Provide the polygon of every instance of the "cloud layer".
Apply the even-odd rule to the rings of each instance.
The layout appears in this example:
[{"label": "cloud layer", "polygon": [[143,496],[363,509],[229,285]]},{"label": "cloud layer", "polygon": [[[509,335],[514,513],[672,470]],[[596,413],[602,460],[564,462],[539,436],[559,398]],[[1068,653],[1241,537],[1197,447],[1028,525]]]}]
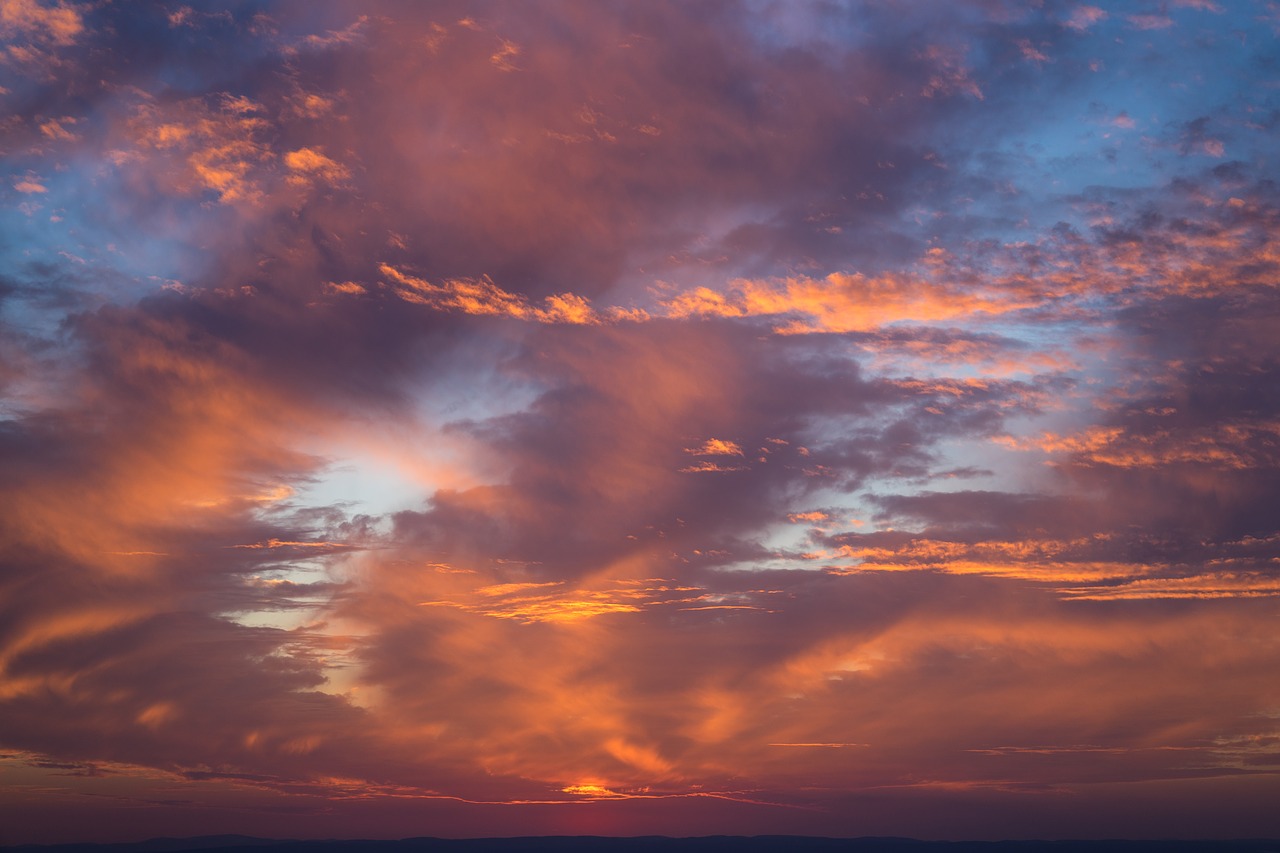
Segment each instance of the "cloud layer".
[{"label": "cloud layer", "polygon": [[100,4],[0,1],[3,186],[0,305],[0,844],[239,831],[274,836],[791,833],[973,837],[1276,836],[1280,660],[1280,385],[1280,196],[1275,181],[1277,17],[1267,4],[782,4]]}]

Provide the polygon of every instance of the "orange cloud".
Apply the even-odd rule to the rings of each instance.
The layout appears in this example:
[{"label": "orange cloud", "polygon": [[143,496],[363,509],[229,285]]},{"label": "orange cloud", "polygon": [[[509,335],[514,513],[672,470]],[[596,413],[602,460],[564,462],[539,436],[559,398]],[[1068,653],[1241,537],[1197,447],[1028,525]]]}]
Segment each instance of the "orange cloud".
[{"label": "orange cloud", "polygon": [[1072,600],[1115,601],[1126,600],[1252,598],[1280,596],[1280,579],[1260,572],[1211,572],[1182,577],[1164,577],[1131,579],[1119,584],[1070,587],[1061,590],[1062,594]]},{"label": "orange cloud", "polygon": [[18,180],[14,182],[14,188],[19,192],[25,194],[47,193],[47,187],[35,179],[29,177],[27,178]]},{"label": "orange cloud", "polygon": [[274,157],[264,138],[271,125],[263,106],[247,98],[224,94],[216,99],[193,98],[172,103],[160,104],[148,100],[139,105],[125,127],[126,138],[116,154],[118,164],[142,167],[168,181],[173,191],[184,194],[206,190],[216,192],[219,201],[226,204],[261,202],[264,198],[269,177],[266,168]]},{"label": "orange cloud", "polygon": [[0,32],[6,39],[22,36],[63,46],[72,44],[84,29],[83,20],[75,7],[59,2],[47,6],[35,0],[0,0]]},{"label": "orange cloud", "polygon": [[686,448],[684,452],[695,455],[718,455],[743,456],[741,446],[733,441],[711,438],[698,447]]},{"label": "orange cloud", "polygon": [[1245,422],[1232,424],[1178,429],[1160,428],[1139,432],[1119,426],[1091,426],[1077,434],[1064,436],[1046,432],[1037,438],[1002,437],[999,442],[1020,450],[1037,450],[1049,453],[1070,453],[1077,464],[1114,466],[1120,468],[1148,468],[1178,464],[1200,464],[1232,470],[1247,470],[1261,466],[1269,467],[1277,460],[1273,447],[1280,434],[1280,422]]},{"label": "orange cloud", "polygon": [[419,606],[436,607],[451,607],[485,616],[528,623],[540,622],[561,623],[574,622],[608,614],[639,613],[643,608],[659,604],[678,604],[702,599],[697,588],[665,585],[647,586],[634,583],[620,583],[614,587],[570,589],[563,581],[508,583],[486,586],[473,590],[468,600],[431,600],[419,602]]},{"label": "orange cloud", "polygon": [[957,320],[979,314],[1002,314],[1025,306],[1030,303],[993,292],[990,296],[974,290],[957,290],[929,278],[894,275],[868,277],[861,274],[833,273],[821,279],[791,278],[778,282],[735,281],[725,293],[703,287],[676,295],[663,303],[669,317],[778,317],[777,331],[782,334],[869,331],[897,322],[924,323]]},{"label": "orange cloud", "polygon": [[74,141],[78,138],[63,125],[74,125],[77,120],[73,117],[64,117],[60,119],[53,119],[40,123],[39,127],[42,134],[47,138],[55,141],[68,142]]},{"label": "orange cloud", "polygon": [[609,315],[599,315],[585,298],[569,293],[555,295],[545,298],[541,307],[533,306],[524,295],[507,292],[492,282],[489,278],[449,280],[440,285],[434,285],[422,279],[407,275],[385,263],[379,266],[380,272],[390,280],[398,296],[408,302],[426,305],[441,310],[451,310],[474,315],[503,316],[549,324],[593,325],[603,322]]},{"label": "orange cloud", "polygon": [[305,184],[312,181],[321,181],[331,184],[337,184],[350,178],[350,170],[315,149],[305,147],[294,151],[287,152],[284,156],[285,165],[293,174],[289,179],[291,183]]},{"label": "orange cloud", "polygon": [[499,48],[490,57],[491,64],[499,70],[506,72],[520,70],[514,63],[515,58],[519,56],[521,52],[519,46],[510,41],[503,39]]},{"label": "orange cloud", "polygon": [[821,511],[811,511],[800,513],[791,513],[787,515],[788,520],[794,523],[805,522],[816,522],[829,520],[830,516],[826,513]]}]

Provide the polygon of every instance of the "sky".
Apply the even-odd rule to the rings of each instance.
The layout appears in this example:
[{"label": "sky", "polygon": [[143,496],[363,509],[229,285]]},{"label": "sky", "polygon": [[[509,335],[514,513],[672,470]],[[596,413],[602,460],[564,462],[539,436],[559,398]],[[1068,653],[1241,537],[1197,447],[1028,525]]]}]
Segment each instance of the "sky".
[{"label": "sky", "polygon": [[296,838],[767,834],[996,838],[1280,836],[1280,143],[1280,5],[1246,0],[707,2],[207,2],[0,0],[0,844],[235,833]]}]

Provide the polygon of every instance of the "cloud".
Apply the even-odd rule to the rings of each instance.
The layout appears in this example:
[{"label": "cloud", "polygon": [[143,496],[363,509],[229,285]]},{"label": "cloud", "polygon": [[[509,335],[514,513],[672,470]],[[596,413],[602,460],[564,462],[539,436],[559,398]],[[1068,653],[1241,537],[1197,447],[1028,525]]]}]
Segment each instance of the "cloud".
[{"label": "cloud", "polygon": [[1215,573],[1187,577],[1142,579],[1132,580],[1120,585],[1068,588],[1065,592],[1072,598],[1078,600],[1171,599],[1228,598],[1267,597],[1280,595],[1280,580],[1262,573]]},{"label": "cloud", "polygon": [[72,117],[65,117],[60,121],[56,119],[51,119],[40,124],[40,130],[43,135],[52,140],[59,141],[74,141],[76,137],[62,124],[75,125],[76,119]]},{"label": "cloud", "polygon": [[801,278],[777,282],[738,281],[726,294],[703,288],[673,296],[665,304],[668,314],[676,318],[694,316],[744,317],[759,316],[784,318],[791,314],[797,319],[779,323],[778,330],[783,333],[868,331],[903,320],[934,322],[957,319],[977,312],[1000,313],[1022,307],[995,294],[962,293],[930,280],[890,277],[869,278],[860,274],[833,273],[821,280]]},{"label": "cloud", "polygon": [[26,194],[46,193],[48,190],[46,186],[36,179],[28,177],[14,182],[14,189],[21,193]]},{"label": "cloud", "polygon": [[697,455],[717,455],[740,456],[744,455],[739,444],[731,441],[713,438],[708,439],[699,446],[694,448],[686,448],[685,452]]},{"label": "cloud", "polygon": [[1106,11],[1098,7],[1082,5],[1074,7],[1066,22],[1066,26],[1081,32],[1088,30],[1091,26],[1110,17]]},{"label": "cloud", "polygon": [[315,149],[305,147],[294,151],[285,152],[283,160],[287,169],[295,173],[289,180],[304,183],[312,180],[336,183],[350,179],[350,170]]},{"label": "cloud", "polygon": [[[486,277],[476,280],[451,280],[439,285],[433,285],[426,281],[400,272],[388,264],[380,264],[379,271],[393,282],[401,299],[445,310],[454,310],[473,315],[505,316],[542,323],[595,324],[605,321],[584,298],[571,293],[556,294],[545,298],[542,307],[532,307],[525,296],[505,291]],[[619,316],[618,312],[604,316]]]},{"label": "cloud", "polygon": [[[270,836],[455,834],[808,833],[1006,837],[1269,834],[1274,760],[1277,457],[1276,330],[1280,201],[1267,168],[1266,41],[1230,37],[1228,15],[1176,15],[1132,44],[1136,17],[1093,7],[685,4],[319,8],[267,3],[222,10],[8,3],[7,152],[10,200],[0,295],[0,798],[23,817],[11,841],[236,831]],[[1204,82],[1157,96],[1194,67]]]},{"label": "cloud", "polygon": [[63,3],[43,4],[35,0],[5,0],[0,5],[0,34],[9,39],[21,36],[39,42],[45,42],[61,46],[72,44],[85,28],[77,6]]},{"label": "cloud", "polygon": [[159,105],[146,100],[138,105],[124,127],[126,137],[115,160],[126,169],[135,164],[156,173],[153,178],[169,183],[171,190],[180,193],[211,191],[221,203],[255,203],[264,197],[263,171],[273,158],[272,152],[262,138],[269,126],[261,105],[246,98],[220,92],[216,97],[188,99],[179,103]]},{"label": "cloud", "polygon": [[1036,47],[1027,39],[1020,39],[1017,43],[1020,52],[1024,59],[1031,62],[1039,63],[1043,63],[1051,61],[1049,57]]},{"label": "cloud", "polygon": [[980,86],[971,78],[971,71],[965,64],[965,51],[959,48],[940,45],[929,45],[920,56],[934,67],[934,72],[920,92],[925,97],[947,96],[957,93],[966,94],[979,100],[983,100],[984,96]]}]

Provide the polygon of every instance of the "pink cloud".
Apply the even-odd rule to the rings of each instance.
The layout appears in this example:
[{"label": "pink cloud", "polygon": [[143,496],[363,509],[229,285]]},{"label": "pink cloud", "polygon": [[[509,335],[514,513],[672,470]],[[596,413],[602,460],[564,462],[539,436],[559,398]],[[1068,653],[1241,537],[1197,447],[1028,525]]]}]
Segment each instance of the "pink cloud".
[{"label": "pink cloud", "polygon": [[1065,23],[1069,27],[1078,31],[1085,31],[1095,24],[1109,17],[1108,13],[1099,7],[1083,5],[1074,8]]}]

